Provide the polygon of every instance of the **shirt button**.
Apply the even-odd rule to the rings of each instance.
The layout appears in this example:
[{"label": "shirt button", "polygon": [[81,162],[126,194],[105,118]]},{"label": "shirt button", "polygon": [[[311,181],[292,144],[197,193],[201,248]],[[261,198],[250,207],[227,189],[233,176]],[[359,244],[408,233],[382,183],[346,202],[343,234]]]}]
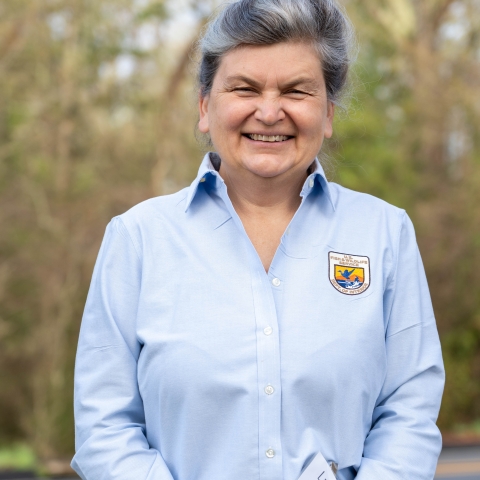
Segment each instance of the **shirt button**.
[{"label": "shirt button", "polygon": [[269,385],[267,385],[264,390],[267,395],[271,395],[273,394],[275,390],[273,386]]},{"label": "shirt button", "polygon": [[275,287],[279,287],[281,283],[280,279],[276,278],[274,278],[272,279],[272,283]]},{"label": "shirt button", "polygon": [[275,455],[275,451],[273,449],[270,449],[266,450],[266,456],[269,458],[273,458]]},{"label": "shirt button", "polygon": [[199,182],[202,183],[206,181],[205,177],[202,177]]},{"label": "shirt button", "polygon": [[314,180],[312,177],[309,181],[309,185],[311,189],[314,185]]},{"label": "shirt button", "polygon": [[270,326],[268,326],[264,328],[264,331],[263,329],[265,335],[267,335],[267,336],[272,334],[273,332],[273,328]]}]

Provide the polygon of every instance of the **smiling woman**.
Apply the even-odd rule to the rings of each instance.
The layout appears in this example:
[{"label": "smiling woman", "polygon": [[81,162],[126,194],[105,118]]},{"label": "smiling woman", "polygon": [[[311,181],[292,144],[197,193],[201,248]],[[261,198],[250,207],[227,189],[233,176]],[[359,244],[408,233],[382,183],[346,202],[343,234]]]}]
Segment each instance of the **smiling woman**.
[{"label": "smiling woman", "polygon": [[368,195],[350,191],[328,181],[316,156],[325,139],[332,136],[334,112],[346,82],[352,33],[347,18],[334,0],[241,0],[228,5],[209,25],[200,44],[202,55],[199,77],[199,131],[210,135],[215,152],[207,153],[191,186],[175,194],[152,199],[111,220],[96,265],[82,323],[76,366],[75,403],[77,453],[71,463],[83,479],[228,480],[248,479],[291,480],[338,476],[338,480],[432,479],[442,440],[436,425],[444,378],[440,346],[426,281],[411,222],[405,212]]},{"label": "smiling woman", "polygon": [[220,157],[229,159],[222,163],[220,173],[232,179],[252,175],[271,178],[280,176],[288,172],[289,176],[302,177],[321,147],[324,137],[331,138],[334,107],[332,102],[328,101],[321,66],[314,48],[309,44],[288,42],[265,46],[245,46],[238,48],[226,55],[221,63],[209,94],[200,98],[200,132],[209,133]]}]

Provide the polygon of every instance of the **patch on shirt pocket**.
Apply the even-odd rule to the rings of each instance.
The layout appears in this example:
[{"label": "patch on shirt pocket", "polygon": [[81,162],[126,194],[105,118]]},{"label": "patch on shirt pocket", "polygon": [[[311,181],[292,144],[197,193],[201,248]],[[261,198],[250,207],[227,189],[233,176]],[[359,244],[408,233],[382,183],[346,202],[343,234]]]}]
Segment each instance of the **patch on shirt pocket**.
[{"label": "patch on shirt pocket", "polygon": [[340,253],[331,251],[328,253],[329,279],[333,287],[341,293],[347,295],[359,295],[366,291],[370,285],[370,261],[369,257]]}]

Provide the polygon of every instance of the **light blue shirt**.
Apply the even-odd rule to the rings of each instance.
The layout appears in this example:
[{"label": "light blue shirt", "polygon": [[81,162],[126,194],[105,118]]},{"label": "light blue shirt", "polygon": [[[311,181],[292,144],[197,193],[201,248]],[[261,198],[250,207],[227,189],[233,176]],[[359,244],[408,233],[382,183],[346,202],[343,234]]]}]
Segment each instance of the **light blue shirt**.
[{"label": "light blue shirt", "polygon": [[82,322],[75,373],[76,454],[71,464],[84,480],[296,480],[317,452],[339,465],[339,480],[432,480],[442,441],[435,423],[445,380],[440,345],[428,289],[411,222],[404,211],[366,194],[354,192],[327,181],[317,159],[301,191],[301,204],[285,232],[267,274],[229,199],[225,184],[211,163],[217,158],[207,154],[192,185],[177,193],[148,200],[110,221],[96,264]]}]

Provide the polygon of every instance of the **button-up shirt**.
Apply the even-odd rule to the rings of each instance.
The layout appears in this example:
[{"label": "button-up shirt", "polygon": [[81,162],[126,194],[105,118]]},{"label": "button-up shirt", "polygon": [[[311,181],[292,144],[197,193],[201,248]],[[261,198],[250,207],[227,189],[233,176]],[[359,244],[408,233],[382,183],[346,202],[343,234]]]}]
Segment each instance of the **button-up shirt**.
[{"label": "button-up shirt", "polygon": [[355,192],[328,182],[317,159],[313,163],[301,192],[301,203],[284,234],[267,273],[228,196],[226,185],[214,166],[216,157],[207,154],[192,185],[175,194],[149,199],[110,221],[95,267],[81,327],[75,377],[76,454],[71,464],[84,480],[297,480],[312,458],[320,451],[328,462],[338,463],[338,480],[432,480],[441,445],[441,436],[435,424],[445,380],[440,345],[424,272],[412,225],[405,212],[369,195]]}]

